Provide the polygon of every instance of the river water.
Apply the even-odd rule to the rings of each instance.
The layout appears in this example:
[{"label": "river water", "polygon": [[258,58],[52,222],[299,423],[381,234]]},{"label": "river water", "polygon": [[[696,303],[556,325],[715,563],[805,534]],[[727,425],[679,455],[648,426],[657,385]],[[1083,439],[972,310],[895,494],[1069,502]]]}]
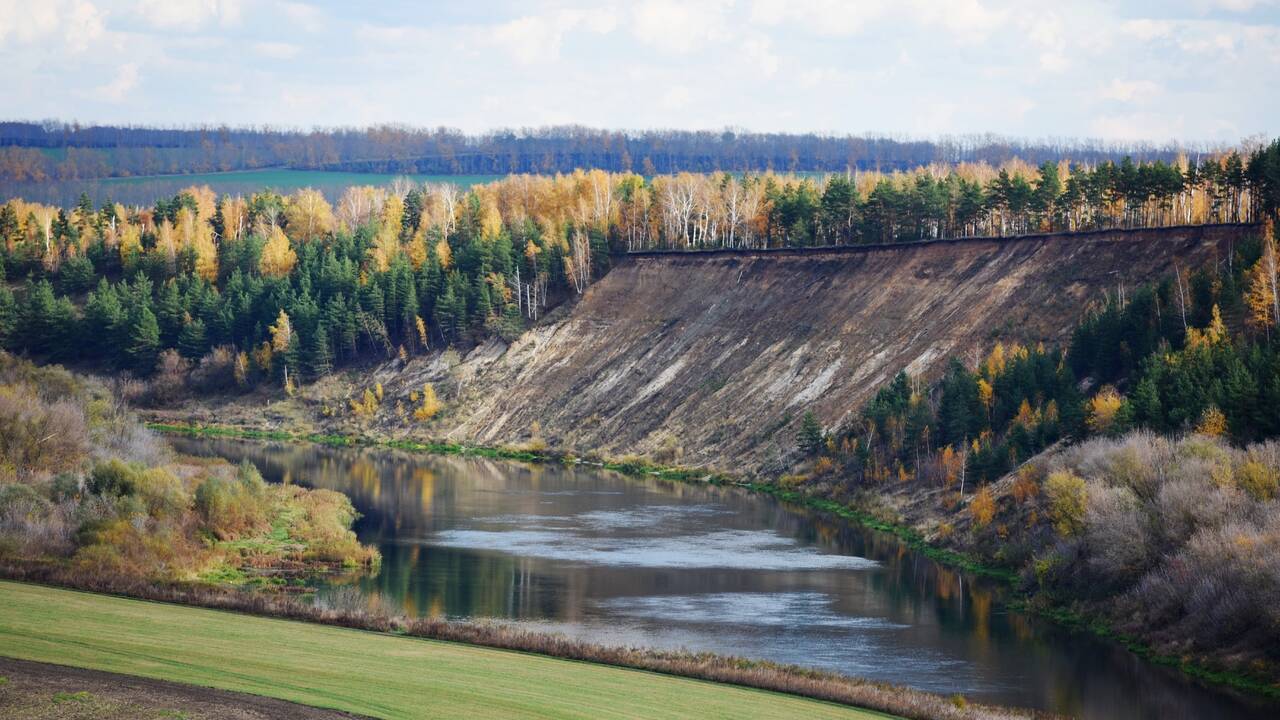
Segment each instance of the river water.
[{"label": "river water", "polygon": [[999,584],[952,570],[909,550],[891,536],[733,488],[634,478],[598,470],[364,449],[337,449],[305,444],[267,444],[235,440],[173,438],[179,452],[253,461],[268,480],[343,491],[363,515],[355,527],[362,541],[378,545],[384,560],[379,574],[320,592],[350,595],[354,586],[369,602],[414,615],[500,619],[604,643],[706,650],[823,668],[993,703],[1042,708],[1085,719],[1280,718],[1280,706],[1197,684],[1168,669],[1152,665],[1111,644],[1006,609]]}]

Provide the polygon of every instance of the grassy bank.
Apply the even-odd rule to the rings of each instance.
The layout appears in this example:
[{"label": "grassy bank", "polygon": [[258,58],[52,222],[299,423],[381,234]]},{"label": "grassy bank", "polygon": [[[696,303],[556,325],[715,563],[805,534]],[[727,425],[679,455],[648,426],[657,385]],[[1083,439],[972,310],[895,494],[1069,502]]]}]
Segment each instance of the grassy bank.
[{"label": "grassy bank", "polygon": [[748,707],[753,718],[886,718],[883,714],[769,692],[509,651],[121,598],[10,582],[0,582],[0,654],[15,658],[83,667],[250,693],[383,718],[450,717],[554,717],[573,718],[738,717]]},{"label": "grassy bank", "polygon": [[145,426],[157,432],[198,437],[211,437],[292,442],[308,442],[337,447],[377,447],[435,454],[468,456],[531,462],[551,462],[565,464],[583,464],[632,475],[645,475],[675,480],[688,480],[701,479],[724,482],[724,476],[702,470],[657,465],[640,460],[604,460],[579,457],[572,454],[496,446],[481,446],[442,442],[428,442],[398,439],[382,439],[349,435],[310,433],[294,433],[276,430],[268,431],[233,426],[184,424],[149,422]]}]

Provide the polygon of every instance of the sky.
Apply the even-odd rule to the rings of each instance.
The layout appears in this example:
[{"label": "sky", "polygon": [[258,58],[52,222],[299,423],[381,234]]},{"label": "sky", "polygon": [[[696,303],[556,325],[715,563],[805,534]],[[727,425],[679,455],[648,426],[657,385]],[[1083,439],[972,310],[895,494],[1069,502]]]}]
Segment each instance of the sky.
[{"label": "sky", "polygon": [[385,124],[457,128],[468,131],[569,124],[620,129],[724,129],[926,137],[988,133],[1032,139],[1070,138],[1133,141],[1236,142],[1248,137],[1280,135],[1280,0],[1193,0],[1096,2],[973,0],[686,0],[465,2],[246,0],[0,0],[0,118],[156,125],[227,124],[302,128]]}]

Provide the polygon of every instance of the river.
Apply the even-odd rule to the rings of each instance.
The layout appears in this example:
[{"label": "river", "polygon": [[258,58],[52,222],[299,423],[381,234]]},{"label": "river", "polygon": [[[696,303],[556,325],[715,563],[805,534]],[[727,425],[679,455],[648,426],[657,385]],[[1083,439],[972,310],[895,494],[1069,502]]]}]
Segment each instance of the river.
[{"label": "river", "polygon": [[812,666],[992,703],[1040,708],[1089,719],[1280,718],[1280,706],[1203,685],[1136,657],[1121,647],[1007,609],[1001,584],[955,571],[907,549],[893,537],[736,488],[629,477],[589,468],[424,455],[379,449],[338,449],[306,444],[270,444],[224,439],[171,438],[179,452],[253,461],[268,480],[343,491],[363,515],[355,527],[362,541],[377,545],[384,558],[379,574],[319,591],[349,601],[353,589],[371,603],[413,615],[499,619],[602,643],[704,650]]}]

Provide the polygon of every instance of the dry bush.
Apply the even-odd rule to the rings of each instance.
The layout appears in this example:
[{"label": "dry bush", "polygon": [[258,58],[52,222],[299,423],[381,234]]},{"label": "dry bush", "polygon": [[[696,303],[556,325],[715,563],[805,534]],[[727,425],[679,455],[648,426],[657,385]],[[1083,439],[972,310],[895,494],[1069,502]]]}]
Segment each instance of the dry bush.
[{"label": "dry bush", "polygon": [[1021,505],[1036,497],[1039,492],[1039,485],[1043,472],[1039,466],[1028,463],[1018,470],[1017,475],[1011,487],[1011,493],[1017,505]]},{"label": "dry bush", "polygon": [[56,473],[71,469],[80,464],[88,452],[86,420],[82,409],[72,399],[45,400],[33,388],[23,385],[0,386],[0,480],[7,476],[13,479],[27,479],[39,473]]},{"label": "dry bush", "polygon": [[238,386],[236,367],[237,357],[233,347],[224,345],[214,348],[202,358],[191,373],[191,385],[201,391],[206,392],[225,392]]},{"label": "dry bush", "polygon": [[191,364],[175,350],[167,349],[160,354],[157,364],[155,374],[149,383],[145,399],[151,404],[161,406],[172,404],[186,396]]},{"label": "dry bush", "polygon": [[62,555],[70,551],[75,526],[67,521],[65,507],[51,502],[35,489],[27,485],[15,483],[0,484],[0,554],[14,554],[27,557],[40,557],[50,555]]},{"label": "dry bush", "polygon": [[1272,442],[1239,450],[1212,436],[1194,435],[1175,440],[1135,432],[1124,438],[1092,440],[1060,453],[1051,460],[1055,469],[1045,486],[1056,525],[1062,524],[1062,508],[1077,508],[1074,499],[1061,507],[1059,497],[1084,497],[1082,524],[1069,523],[1074,540],[1056,545],[1054,570],[1039,575],[1053,588],[1075,597],[1114,598],[1114,604],[1105,606],[1124,631],[1134,633],[1172,653],[1206,655],[1239,667],[1280,668],[1280,502],[1276,498],[1280,477],[1280,444]]}]

